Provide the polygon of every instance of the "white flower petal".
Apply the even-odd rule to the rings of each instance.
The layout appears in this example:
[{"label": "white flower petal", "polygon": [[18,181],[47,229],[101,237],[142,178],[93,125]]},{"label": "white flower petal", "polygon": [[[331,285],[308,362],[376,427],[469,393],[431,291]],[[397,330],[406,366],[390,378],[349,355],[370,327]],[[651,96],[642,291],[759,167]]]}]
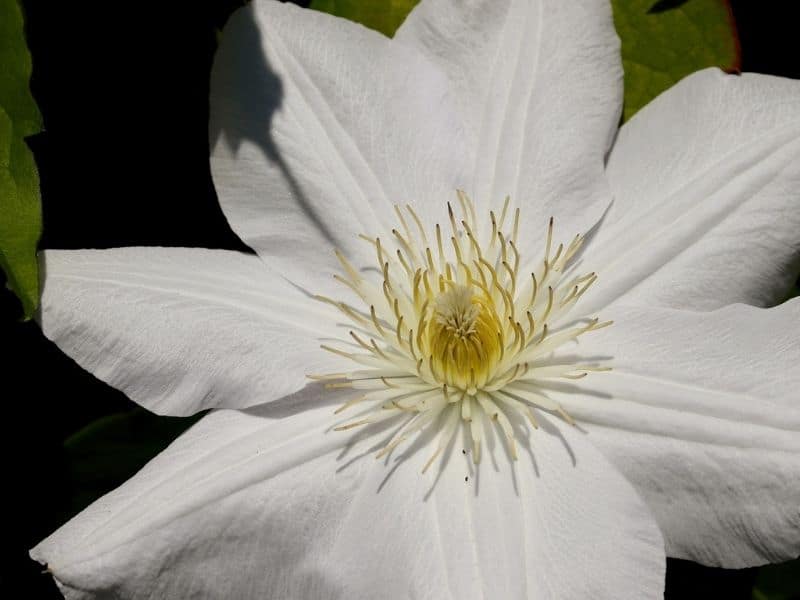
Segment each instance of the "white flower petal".
[{"label": "white flower petal", "polygon": [[[540,414],[544,426],[520,444],[519,461],[511,462],[505,452],[495,450],[496,457],[484,456],[475,480],[464,481],[461,461],[452,460],[432,495],[436,510],[435,520],[442,540],[441,551],[446,557],[451,598],[541,598],[564,599],[603,598],[659,598],[663,596],[664,560],[663,540],[646,507],[625,481],[580,434],[570,428],[545,421]],[[478,565],[468,574],[464,573],[466,565]],[[461,459],[457,445],[455,459]],[[396,486],[401,490],[408,482]]]},{"label": "white flower petal", "polygon": [[111,594],[118,598],[301,598],[309,600],[396,598],[494,598],[513,599],[658,598],[663,593],[664,555],[662,538],[647,508],[624,479],[576,431],[565,432],[563,437],[539,431],[533,438],[532,455],[524,451],[513,476],[504,456],[497,456],[498,470],[486,454],[477,479],[463,480],[471,465],[456,447],[436,484],[433,472],[421,476],[419,466],[424,456],[419,453],[393,467],[362,453],[360,446],[346,449],[350,435],[328,430],[334,415],[324,401],[301,393],[277,412],[278,403],[244,411],[217,411],[206,417],[123,486],[95,503],[31,551],[33,558],[47,564],[67,598],[96,598]]},{"label": "white flower petal", "polygon": [[141,405],[159,414],[184,415],[215,407],[240,408],[270,401],[296,391],[307,383],[306,374],[341,369],[338,358],[319,349],[318,336],[331,335],[338,318],[323,304],[308,298],[276,274],[270,272],[258,257],[230,251],[176,248],[121,248],[108,250],[45,251],[42,265],[45,276],[40,319],[43,332],[86,370],[125,393]]},{"label": "white flower petal", "polygon": [[420,50],[447,73],[462,110],[467,116],[467,138],[473,159],[472,180],[465,189],[481,204],[502,201],[507,194],[523,205],[521,228],[527,240],[540,240],[549,217],[554,216],[567,237],[591,228],[611,198],[604,173],[604,160],[619,121],[622,98],[622,69],[618,40],[612,20],[610,3],[604,0],[565,2],[561,0],[483,0],[471,3],[454,0],[424,0],[412,11],[397,33],[394,40]]},{"label": "white flower petal", "polygon": [[429,209],[442,217],[445,200],[455,199],[454,190],[463,183],[463,149],[445,78],[414,50],[394,43],[376,32],[345,20],[275,2],[257,1],[233,15],[225,29],[212,74],[211,115],[211,166],[221,205],[234,230],[268,262],[292,280],[316,292],[329,290],[337,264],[331,249],[336,246],[359,264],[372,264],[374,252],[357,234],[378,235],[394,225],[393,204],[413,203],[424,216]]},{"label": "white flower petal", "polygon": [[800,368],[800,299],[771,309],[735,305],[711,312],[699,313],[671,309],[615,306],[609,311],[615,325],[585,340],[581,352],[613,356],[613,372],[589,376],[580,387],[591,393],[556,393],[565,408],[589,433],[588,438],[616,464],[648,502],[665,536],[668,555],[732,569],[789,559],[800,555]]},{"label": "white flower petal", "polygon": [[691,75],[661,95],[622,127],[609,159],[608,174],[616,199],[585,256],[595,261],[604,287],[587,299],[593,307],[601,306],[624,294],[624,302],[707,310],[738,302],[768,307],[784,299],[797,277],[800,261],[800,81],[755,74],[727,75],[714,68]]}]

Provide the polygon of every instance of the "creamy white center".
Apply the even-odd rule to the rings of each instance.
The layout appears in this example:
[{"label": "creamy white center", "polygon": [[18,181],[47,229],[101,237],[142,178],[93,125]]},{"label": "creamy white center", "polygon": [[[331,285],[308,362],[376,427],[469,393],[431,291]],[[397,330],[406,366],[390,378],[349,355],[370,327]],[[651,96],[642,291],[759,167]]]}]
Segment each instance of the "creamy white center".
[{"label": "creamy white center", "polygon": [[548,224],[541,261],[527,263],[518,251],[519,207],[510,214],[507,198],[499,216],[490,211],[482,227],[472,201],[459,191],[460,219],[448,203],[449,235],[437,224],[428,232],[412,207],[395,207],[399,223],[388,244],[379,238],[361,237],[374,248],[381,278],[368,278],[337,251],[344,272],[336,278],[356,295],[358,302],[345,302],[321,296],[317,298],[338,308],[352,324],[349,340],[343,340],[341,347],[321,346],[326,350],[352,360],[357,366],[353,371],[309,376],[330,381],[328,387],[360,390],[336,412],[353,407],[361,415],[335,429],[343,430],[394,419],[398,427],[390,442],[377,454],[382,457],[413,435],[434,426],[439,440],[423,471],[442,453],[460,426],[468,429],[474,462],[479,461],[485,427],[498,427],[514,460],[518,456],[512,421],[522,418],[538,429],[535,409],[553,412],[569,423],[574,422],[548,394],[545,380],[585,377],[588,372],[610,370],[606,365],[577,363],[567,354],[560,360],[558,349],[584,334],[612,323],[569,317],[570,311],[597,278],[594,273],[576,274],[568,267],[583,242],[582,234],[553,249],[553,220]]}]

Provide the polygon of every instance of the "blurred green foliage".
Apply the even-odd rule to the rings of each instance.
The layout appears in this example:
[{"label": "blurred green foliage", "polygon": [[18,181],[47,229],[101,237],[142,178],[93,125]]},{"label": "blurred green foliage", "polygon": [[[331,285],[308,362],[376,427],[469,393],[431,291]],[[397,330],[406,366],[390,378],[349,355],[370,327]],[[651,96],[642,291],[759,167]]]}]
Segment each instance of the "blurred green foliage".
[{"label": "blurred green foliage", "polygon": [[752,600],[800,600],[800,559],[768,566],[761,568],[752,596]]},{"label": "blurred green foliage", "polygon": [[42,130],[41,116],[30,92],[31,59],[25,42],[22,12],[16,0],[0,0],[0,267],[5,271],[8,285],[21,301],[25,318],[31,318],[38,304],[39,290],[38,267],[36,248],[41,232],[41,209],[38,174],[32,153],[24,139]]},{"label": "blurred green foliage", "polygon": [[661,1],[655,3],[651,0],[613,0],[615,26],[621,39],[623,64],[625,73],[625,92],[623,120],[627,120],[651,100],[684,77],[700,69],[714,66],[733,71],[739,70],[738,42],[735,28],[727,3],[722,0],[690,0],[668,3]]}]

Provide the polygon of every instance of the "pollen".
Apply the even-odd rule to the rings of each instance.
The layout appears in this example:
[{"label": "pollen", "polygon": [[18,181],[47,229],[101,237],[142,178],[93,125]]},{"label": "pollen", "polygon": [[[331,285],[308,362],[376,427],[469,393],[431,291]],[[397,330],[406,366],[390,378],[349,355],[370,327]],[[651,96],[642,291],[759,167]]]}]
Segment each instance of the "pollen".
[{"label": "pollen", "polygon": [[423,469],[424,473],[444,451],[461,428],[470,441],[473,462],[480,462],[482,440],[488,428],[495,428],[505,442],[510,459],[517,459],[515,432],[521,422],[538,429],[537,411],[550,413],[573,425],[574,421],[550,395],[553,380],[584,378],[589,372],[610,370],[607,365],[576,362],[573,353],[559,355],[559,350],[574,343],[580,336],[612,324],[595,318],[574,317],[571,311],[598,278],[594,273],[579,274],[571,263],[585,240],[579,233],[567,244],[553,245],[553,218],[542,233],[541,255],[527,258],[519,252],[520,208],[512,209],[507,197],[498,216],[493,210],[480,221],[472,199],[459,190],[457,210],[447,203],[447,220],[427,228],[411,206],[395,207],[397,226],[387,237],[360,236],[373,250],[379,276],[367,275],[376,269],[357,269],[341,252],[335,251],[343,271],[336,277],[351,302],[318,296],[319,300],[337,307],[351,327],[348,337],[336,346],[322,345],[323,349],[350,360],[355,367],[347,372],[308,376],[326,382],[327,387],[353,389],[353,398],[338,409],[356,411],[358,415],[334,428],[343,431],[389,421],[395,428],[391,438],[375,457],[386,457],[399,445],[433,427],[435,446]]}]

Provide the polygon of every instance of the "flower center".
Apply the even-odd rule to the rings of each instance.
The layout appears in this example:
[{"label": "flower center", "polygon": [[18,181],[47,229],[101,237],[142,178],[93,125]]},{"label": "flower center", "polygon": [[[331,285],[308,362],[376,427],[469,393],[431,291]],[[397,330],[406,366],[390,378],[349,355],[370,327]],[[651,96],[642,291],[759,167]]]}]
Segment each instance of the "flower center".
[{"label": "flower center", "polygon": [[491,296],[471,285],[464,285],[448,280],[447,288],[436,296],[433,311],[434,316],[428,337],[428,346],[432,361],[432,367],[443,383],[474,395],[479,387],[484,386],[501,355],[500,342],[496,332],[503,330],[494,308]]},{"label": "flower center", "polygon": [[[593,371],[610,370],[605,365],[576,363],[571,353],[559,359],[559,350],[583,334],[612,324],[594,319],[568,317],[571,309],[598,278],[594,273],[579,275],[568,265],[583,243],[581,235],[553,250],[553,219],[547,229],[543,255],[540,261],[525,262],[518,249],[519,207],[510,214],[507,198],[499,216],[490,211],[484,223],[479,222],[472,201],[459,191],[460,220],[448,203],[449,237],[438,223],[428,232],[412,207],[395,207],[399,225],[388,244],[379,237],[360,236],[374,248],[380,279],[367,277],[337,251],[344,272],[335,278],[357,296],[356,302],[345,302],[318,295],[318,299],[337,307],[351,324],[350,339],[337,348],[325,345],[321,348],[353,361],[359,367],[347,372],[308,376],[326,380],[329,388],[349,388],[361,391],[337,411],[359,406],[361,415],[335,429],[344,430],[394,419],[398,426],[391,440],[377,455],[384,456],[410,437],[434,426],[438,435],[438,444],[423,471],[442,453],[460,426],[466,428],[474,462],[479,462],[482,436],[488,427],[496,427],[507,442],[510,457],[516,459],[515,422],[526,421],[537,429],[536,409],[551,412],[570,423],[574,422],[550,396],[553,378],[578,379]],[[523,265],[531,269],[524,277]]]}]

